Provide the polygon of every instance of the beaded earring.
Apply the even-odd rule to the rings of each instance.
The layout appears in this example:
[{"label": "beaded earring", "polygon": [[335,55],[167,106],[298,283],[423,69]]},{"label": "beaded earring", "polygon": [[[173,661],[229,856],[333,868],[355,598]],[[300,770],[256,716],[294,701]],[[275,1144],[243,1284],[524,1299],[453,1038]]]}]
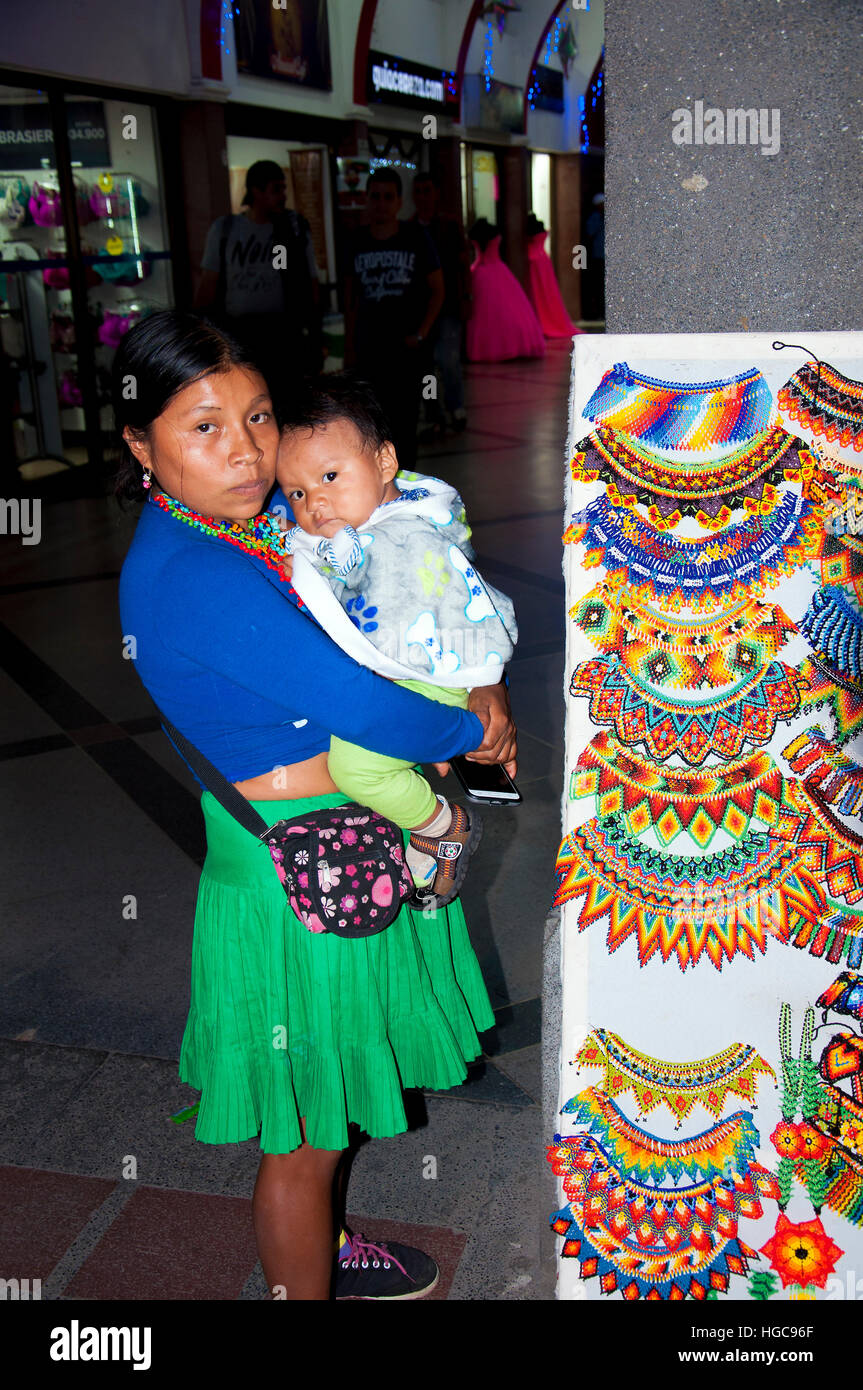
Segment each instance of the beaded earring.
[{"label": "beaded earring", "polygon": [[149,489],[151,485],[152,470],[144,468],[142,481],[144,489]]}]

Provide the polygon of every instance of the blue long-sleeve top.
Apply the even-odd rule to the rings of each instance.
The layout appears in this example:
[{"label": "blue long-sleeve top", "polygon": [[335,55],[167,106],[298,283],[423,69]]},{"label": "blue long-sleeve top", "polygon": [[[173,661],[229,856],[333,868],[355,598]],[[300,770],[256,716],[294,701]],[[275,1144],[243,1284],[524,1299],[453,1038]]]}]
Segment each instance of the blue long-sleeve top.
[{"label": "blue long-sleeve top", "polygon": [[306,612],[299,609],[287,583],[261,559],[202,533],[149,502],[144,508],[121,573],[120,606],[126,650],[133,654],[140,678],[160,710],[232,783],[310,758],[328,748],[330,733],[388,756],[424,762],[441,761],[478,747],[484,733],[476,715],[425,699],[361,667],[339,649]]}]

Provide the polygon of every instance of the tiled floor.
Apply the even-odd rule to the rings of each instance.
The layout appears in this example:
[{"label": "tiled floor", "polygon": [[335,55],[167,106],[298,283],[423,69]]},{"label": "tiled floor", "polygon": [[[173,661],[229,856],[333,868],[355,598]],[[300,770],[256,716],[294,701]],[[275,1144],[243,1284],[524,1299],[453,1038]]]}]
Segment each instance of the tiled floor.
[{"label": "tiled floor", "polygon": [[[0,891],[0,1112],[9,1117],[0,1137],[0,1278],[40,1278],[46,1299],[259,1299],[265,1294],[251,1232],[249,1201],[258,1159],[256,1142],[215,1148],[195,1143],[192,1123],[172,1124],[169,1118],[196,1098],[176,1077],[176,1057],[185,1016],[193,906],[203,842],[192,782],[159,731],[149,701],[122,652],[115,583],[134,523],[98,498],[51,503],[46,485],[39,546],[1,538],[0,692],[4,873]],[[563,342],[540,361],[468,369],[469,429],[422,449],[419,467],[453,482],[465,498],[482,570],[515,600],[522,637],[509,673],[520,736],[520,808],[489,808],[485,839],[462,896],[498,1026],[484,1037],[485,1055],[458,1090],[411,1097],[412,1129],[397,1139],[361,1144],[354,1161],[348,1202],[365,1234],[419,1244],[436,1256],[443,1272],[433,1299],[538,1299],[552,1296],[553,1268],[539,1248],[547,1210],[540,1111],[540,994],[542,931],[551,892],[549,870],[558,832],[563,713],[560,543],[569,345]]]}]

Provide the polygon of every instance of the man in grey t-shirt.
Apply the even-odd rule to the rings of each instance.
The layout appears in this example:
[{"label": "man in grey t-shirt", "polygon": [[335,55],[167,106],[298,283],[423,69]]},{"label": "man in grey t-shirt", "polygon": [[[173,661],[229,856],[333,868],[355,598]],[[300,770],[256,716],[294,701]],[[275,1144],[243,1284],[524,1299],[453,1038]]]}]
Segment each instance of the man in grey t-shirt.
[{"label": "man in grey t-shirt", "polygon": [[319,369],[318,279],[309,226],[296,212],[286,210],[286,185],[283,170],[273,161],[261,160],[248,169],[243,213],[218,218],[210,227],[202,261],[203,276],[194,304],[219,322],[248,349],[269,380],[274,394],[281,394],[299,375]]}]

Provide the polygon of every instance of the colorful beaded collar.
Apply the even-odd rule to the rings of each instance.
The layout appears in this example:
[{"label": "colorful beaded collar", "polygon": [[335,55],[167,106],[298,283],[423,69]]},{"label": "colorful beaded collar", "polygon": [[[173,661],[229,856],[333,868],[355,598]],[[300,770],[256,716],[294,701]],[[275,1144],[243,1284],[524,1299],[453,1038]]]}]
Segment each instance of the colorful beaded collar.
[{"label": "colorful beaded collar", "polygon": [[717,970],[738,951],[754,960],[754,950],[764,953],[768,934],[835,964],[847,956],[850,969],[857,969],[863,957],[863,841],[840,824],[812,789],[788,779],[779,823],[770,834],[750,833],[738,844],[710,855],[690,856],[659,853],[632,836],[618,814],[594,820],[565,836],[558,853],[556,906],[583,898],[578,922],[579,932],[598,921],[608,921],[607,947],[611,953],[634,934],[642,967],[658,951],[665,962],[675,955],[682,971],[706,955]]},{"label": "colorful beaded collar", "polygon": [[637,372],[624,363],[616,363],[605,374],[584,409],[585,418],[625,432],[657,447],[703,454],[718,445],[736,445],[750,438],[767,428],[772,401],[771,393],[760,371],[754,368],[731,378],[698,383],[656,379]]},{"label": "colorful beaded collar", "polygon": [[580,441],[570,463],[572,478],[577,482],[589,483],[601,480],[607,484],[610,502],[632,508],[640,504],[646,506],[649,520],[658,530],[671,529],[685,516],[693,516],[704,529],[716,530],[727,525],[735,507],[743,507],[748,513],[766,515],[773,513],[781,497],[774,484],[784,482],[808,482],[817,475],[833,487],[832,476],[825,473],[803,442],[779,427],[762,432],[747,446],[718,461],[671,461],[651,452],[625,434],[600,426],[595,433]]},{"label": "colorful beaded collar", "polygon": [[660,533],[626,509],[612,507],[605,497],[594,500],[569,526],[563,537],[564,543],[585,543],[584,567],[606,566],[608,580],[616,585],[628,584],[638,600],[653,600],[674,613],[686,607],[699,612],[711,612],[763,593],[818,554],[822,541],[822,511],[795,494],[788,494],[771,518],[756,517],[715,537],[683,541]]},{"label": "colorful beaded collar", "polygon": [[573,1116],[575,1123],[585,1127],[585,1133],[597,1138],[614,1166],[625,1176],[658,1183],[669,1180],[727,1177],[731,1171],[745,1176],[754,1159],[760,1138],[749,1111],[740,1110],[708,1130],[688,1138],[667,1140],[643,1130],[632,1123],[611,1099],[598,1088],[589,1087],[567,1102],[560,1113]]},{"label": "colorful beaded collar", "polygon": [[790,420],[841,447],[853,446],[855,451],[863,450],[863,383],[844,376],[826,362],[809,361],[798,369],[779,391],[777,401],[780,411],[785,412]]},{"label": "colorful beaded collar", "polygon": [[734,1094],[750,1104],[756,1104],[757,1077],[768,1074],[777,1083],[774,1069],[750,1044],[736,1043],[710,1057],[690,1062],[669,1062],[639,1052],[616,1034],[604,1028],[595,1027],[573,1059],[578,1071],[583,1067],[603,1069],[602,1090],[611,1097],[632,1093],[640,1113],[648,1114],[663,1103],[674,1116],[677,1129],[698,1103],[718,1118],[729,1095]]},{"label": "colorful beaded collar", "polygon": [[828,585],[816,593],[799,625],[820,659],[848,681],[863,682],[863,613],[850,602],[841,588]]},{"label": "colorful beaded collar", "polygon": [[225,541],[248,554],[255,555],[264,560],[269,568],[282,572],[287,557],[284,548],[284,537],[277,515],[266,512],[247,520],[235,521],[220,521],[197,513],[184,504],[160,492],[152,496],[152,501],[163,511],[205,535]]},{"label": "colorful beaded collar", "polygon": [[581,1280],[598,1278],[601,1291],[605,1296],[619,1292],[625,1301],[678,1301],[690,1297],[698,1302],[728,1291],[732,1275],[745,1276],[749,1271],[749,1261],[759,1259],[758,1252],[727,1232],[737,1227],[732,1215],[738,1209],[732,1204],[725,1216],[725,1232],[713,1231],[688,1235],[673,1252],[669,1248],[668,1239],[647,1248],[623,1236],[616,1236],[612,1221],[591,1228],[589,1237],[570,1204],[550,1217],[551,1229],[563,1238],[562,1255],[579,1259]]},{"label": "colorful beaded collar", "polygon": [[628,831],[634,838],[652,829],[664,847],[686,832],[701,849],[706,849],[720,830],[738,842],[751,831],[754,819],[769,830],[780,823],[784,804],[784,778],[768,753],[758,752],[727,766],[703,771],[666,770],[652,762],[637,758],[605,731],[601,731],[581,753],[570,778],[569,799],[595,798],[596,816],[621,815]]},{"label": "colorful beaded collar", "polygon": [[786,943],[805,927],[817,925],[825,907],[824,895],[803,862],[800,849],[790,840],[751,832],[740,844],[709,855],[685,856],[658,853],[631,836],[619,816],[609,816],[572,831],[561,844],[556,865],[558,884],[554,906],[583,899],[578,918],[578,931],[605,920],[608,924],[606,946],[612,954],[630,937],[635,936],[640,966],[645,966],[657,952],[665,963],[674,958],[683,972],[707,957],[718,971],[739,952],[752,960],[765,953],[768,935]]},{"label": "colorful beaded collar", "polygon": [[753,598],[715,616],[698,619],[673,618],[632,600],[626,587],[617,591],[607,583],[600,583],[571,608],[570,615],[597,648],[606,653],[618,652],[624,666],[647,683],[684,688],[717,687],[734,683],[764,668],[775,658],[779,650],[795,635],[796,627],[781,609]]},{"label": "colorful beaded collar", "polygon": [[624,667],[616,653],[583,662],[574,669],[570,684],[571,696],[589,699],[589,715],[594,724],[612,726],[618,741],[627,747],[642,747],[647,755],[660,763],[677,754],[690,766],[699,766],[711,753],[726,761],[739,758],[746,744],[755,748],[770,742],[778,722],[793,719],[800,707],[805,676],[777,660],[723,694],[697,703],[673,700],[652,688],[645,688],[633,674]]}]

